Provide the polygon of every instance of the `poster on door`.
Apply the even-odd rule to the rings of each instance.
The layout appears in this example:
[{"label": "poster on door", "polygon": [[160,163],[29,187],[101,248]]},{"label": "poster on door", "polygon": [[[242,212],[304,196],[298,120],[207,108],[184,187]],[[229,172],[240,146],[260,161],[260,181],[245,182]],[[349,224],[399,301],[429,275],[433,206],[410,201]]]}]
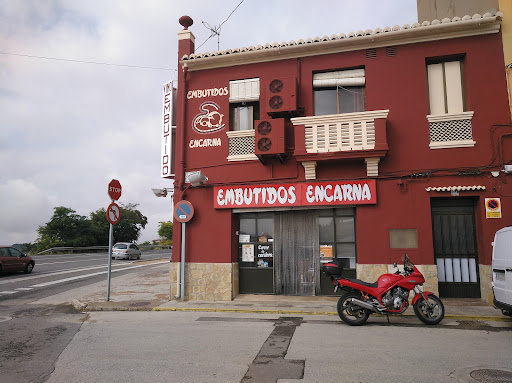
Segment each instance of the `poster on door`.
[{"label": "poster on door", "polygon": [[254,262],[254,245],[250,244],[246,245],[242,245],[242,262]]}]

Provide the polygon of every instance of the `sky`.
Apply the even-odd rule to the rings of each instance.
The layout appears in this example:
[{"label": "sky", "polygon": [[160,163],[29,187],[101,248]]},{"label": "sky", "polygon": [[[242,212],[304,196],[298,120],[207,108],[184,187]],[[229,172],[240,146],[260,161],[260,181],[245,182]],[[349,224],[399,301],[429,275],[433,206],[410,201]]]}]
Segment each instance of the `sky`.
[{"label": "sky", "polygon": [[190,28],[196,38],[196,52],[217,51],[217,37],[210,38],[211,32],[205,25],[220,27],[220,50],[261,44],[304,39],[417,22],[416,0],[243,0],[143,0],[0,0],[0,245],[37,241],[37,228],[51,219],[55,207],[65,206],[84,216],[110,204],[107,187],[112,178],[119,180],[122,186],[121,204],[135,203],[149,221],[138,242],[157,240],[158,222],[173,220],[172,198],[157,198],[151,188],[172,187],[172,180],[160,178],[160,161],[162,118],[162,85],[171,80],[178,80],[177,34],[183,27],[177,22],[182,15],[189,15],[195,22]]}]

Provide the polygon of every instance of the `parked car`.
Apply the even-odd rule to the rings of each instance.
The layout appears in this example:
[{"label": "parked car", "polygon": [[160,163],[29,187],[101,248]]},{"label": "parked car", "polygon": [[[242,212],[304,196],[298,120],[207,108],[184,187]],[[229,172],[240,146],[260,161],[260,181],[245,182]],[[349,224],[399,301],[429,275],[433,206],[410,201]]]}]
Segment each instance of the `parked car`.
[{"label": "parked car", "polygon": [[131,243],[123,242],[119,242],[114,245],[112,251],[112,259],[141,259],[141,250],[135,244]]},{"label": "parked car", "polygon": [[494,305],[502,310],[503,315],[512,316],[512,230],[512,226],[509,226],[497,231],[493,242],[492,263],[493,286],[494,300]]},{"label": "parked car", "polygon": [[32,257],[28,256],[17,249],[13,247],[5,246],[0,246],[0,273],[5,272],[11,272],[22,271],[27,274],[31,273],[35,265],[35,261]]}]

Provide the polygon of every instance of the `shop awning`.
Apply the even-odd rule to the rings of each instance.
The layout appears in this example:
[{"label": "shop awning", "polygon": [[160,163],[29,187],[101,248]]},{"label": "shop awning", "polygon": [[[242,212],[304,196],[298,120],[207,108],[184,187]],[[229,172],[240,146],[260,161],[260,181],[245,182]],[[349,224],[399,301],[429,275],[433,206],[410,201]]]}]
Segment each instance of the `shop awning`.
[{"label": "shop awning", "polygon": [[462,191],[468,191],[485,190],[486,188],[485,186],[479,185],[475,185],[471,186],[457,186],[437,187],[429,187],[425,189],[428,192],[432,191],[441,192]]}]

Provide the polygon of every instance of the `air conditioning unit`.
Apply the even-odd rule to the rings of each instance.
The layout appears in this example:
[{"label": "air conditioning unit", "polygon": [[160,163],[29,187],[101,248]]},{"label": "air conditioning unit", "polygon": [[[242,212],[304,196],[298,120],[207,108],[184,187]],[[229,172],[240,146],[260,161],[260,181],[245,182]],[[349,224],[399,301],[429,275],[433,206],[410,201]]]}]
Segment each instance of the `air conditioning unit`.
[{"label": "air conditioning unit", "polygon": [[285,143],[285,121],[282,117],[281,119],[273,119],[255,120],[255,153],[258,157],[265,156],[271,156],[284,154],[286,146]]},{"label": "air conditioning unit", "polygon": [[297,111],[297,81],[296,77],[288,77],[284,78],[275,78],[268,83],[265,90],[265,98],[267,105],[266,104],[267,115],[274,116],[286,115]]}]

